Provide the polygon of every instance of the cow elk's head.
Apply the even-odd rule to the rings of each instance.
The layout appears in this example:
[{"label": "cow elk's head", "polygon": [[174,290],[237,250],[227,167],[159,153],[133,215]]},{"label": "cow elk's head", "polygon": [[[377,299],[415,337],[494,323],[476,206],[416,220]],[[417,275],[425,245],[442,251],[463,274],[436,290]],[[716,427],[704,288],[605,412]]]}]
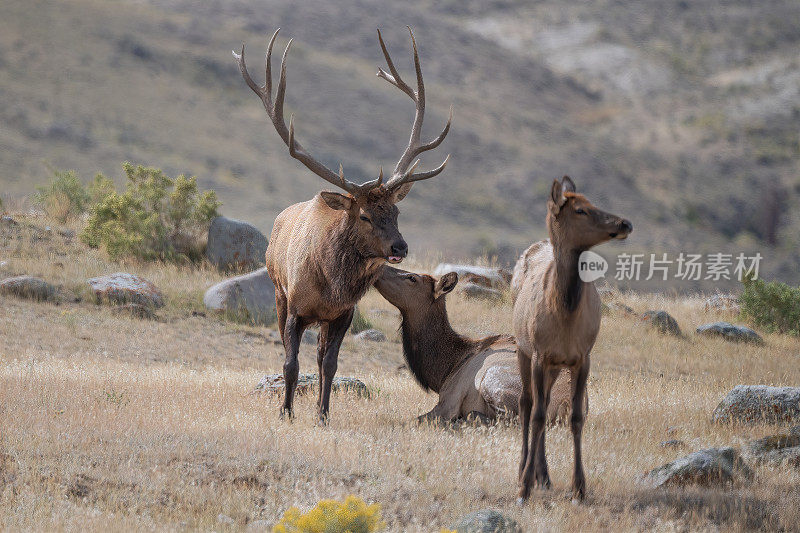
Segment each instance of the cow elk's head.
[{"label": "cow elk's head", "polygon": [[628,220],[601,210],[593,205],[584,195],[576,192],[575,184],[567,175],[560,180],[554,180],[548,204],[547,226],[552,240],[582,251],[612,239],[625,239],[633,230],[632,223]]},{"label": "cow elk's head", "polygon": [[444,296],[455,288],[458,282],[458,276],[455,272],[451,272],[438,279],[428,275],[409,272],[391,267],[385,267],[374,286],[384,298],[399,309],[405,314],[419,315],[413,311],[425,311],[433,305],[439,305],[444,306]]},{"label": "cow elk's head", "polygon": [[420,139],[425,109],[425,91],[418,52],[413,33],[410,29],[417,83],[416,90],[412,89],[400,76],[391,59],[379,29],[379,43],[387,63],[389,73],[379,67],[377,75],[405,93],[415,102],[416,110],[408,145],[398,161],[389,179],[385,181],[382,168],[377,178],[360,185],[346,179],[341,164],[337,174],[313,158],[295,138],[293,115],[287,128],[285,123],[283,107],[286,87],[286,61],[292,41],[288,42],[282,58],[278,85],[273,102],[271,68],[271,53],[280,28],[272,35],[266,57],[266,78],[264,87],[257,85],[248,73],[244,57],[244,44],[240,54],[234,53],[245,82],[261,99],[266,111],[278,133],[289,148],[290,155],[301,162],[310,170],[329,183],[343,190],[346,194],[324,191],[320,194],[330,209],[347,211],[347,220],[355,232],[358,251],[368,257],[381,257],[392,263],[399,263],[407,255],[408,247],[399,231],[397,223],[398,210],[395,204],[406,196],[414,182],[434,177],[443,171],[449,159],[449,154],[441,165],[429,171],[414,172],[419,163],[418,155],[438,147],[448,133],[452,118],[452,106],[446,126],[437,137],[424,144]]}]

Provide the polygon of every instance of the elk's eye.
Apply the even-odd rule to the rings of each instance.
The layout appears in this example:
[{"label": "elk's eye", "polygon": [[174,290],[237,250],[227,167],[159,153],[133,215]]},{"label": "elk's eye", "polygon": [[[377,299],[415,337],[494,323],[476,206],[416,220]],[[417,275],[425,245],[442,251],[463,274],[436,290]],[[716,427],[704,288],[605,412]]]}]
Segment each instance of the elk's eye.
[{"label": "elk's eye", "polygon": [[360,215],[360,220],[367,222],[370,222],[370,220],[367,216],[363,215]]},{"label": "elk's eye", "polygon": [[575,213],[581,215],[586,215],[586,212],[581,208],[579,208],[575,210]]}]

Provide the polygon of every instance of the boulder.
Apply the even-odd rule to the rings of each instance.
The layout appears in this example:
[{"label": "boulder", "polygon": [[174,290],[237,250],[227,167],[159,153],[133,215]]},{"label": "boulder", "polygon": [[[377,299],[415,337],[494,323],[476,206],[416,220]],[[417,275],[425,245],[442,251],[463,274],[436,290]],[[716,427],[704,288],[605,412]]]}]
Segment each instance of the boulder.
[{"label": "boulder", "polygon": [[635,311],[630,307],[620,302],[615,301],[611,301],[607,303],[602,301],[601,308],[602,312],[609,314],[617,314],[625,316],[631,317],[636,315]]},{"label": "boulder", "polygon": [[360,341],[385,342],[387,339],[384,333],[376,329],[368,329],[352,336],[354,339]]},{"label": "boulder", "polygon": [[747,453],[756,463],[766,463],[778,466],[785,464],[800,468],[800,426],[794,426],[785,433],[769,436],[749,442],[746,447]]},{"label": "boulder", "polygon": [[95,297],[98,302],[109,302],[121,304],[132,303],[153,308],[159,308],[165,306],[162,294],[156,286],[147,280],[129,273],[119,272],[113,274],[92,278],[87,281]]},{"label": "boulder", "polygon": [[248,270],[260,267],[264,264],[267,245],[267,239],[257,228],[248,223],[220,216],[212,221],[209,229],[206,256],[210,263],[216,267],[225,270],[229,269]]},{"label": "boulder", "polygon": [[301,340],[302,343],[315,345],[318,341],[319,332],[315,330],[310,329],[306,329],[303,333]]},{"label": "boulder", "polygon": [[720,311],[738,314],[740,311],[740,304],[735,296],[718,294],[707,299],[705,303],[705,311]]},{"label": "boulder", "polygon": [[275,287],[267,274],[266,267],[261,269],[225,280],[209,288],[204,295],[204,304],[208,309],[226,314],[230,317],[256,324],[267,325],[275,321],[276,316],[275,303]]},{"label": "boulder", "polygon": [[37,277],[29,276],[20,276],[7,278],[0,281],[0,294],[5,294],[40,301],[54,301],[57,297],[58,291],[55,286]]},{"label": "boulder", "polygon": [[714,411],[712,417],[712,423],[738,423],[749,424],[772,423],[791,423],[800,421],[800,387],[777,387],[761,385],[736,385],[722,400]]},{"label": "boulder", "polygon": [[133,303],[128,303],[112,308],[112,313],[119,315],[127,315],[135,318],[146,319],[154,319],[156,316],[151,307]]},{"label": "boulder", "polygon": [[[367,386],[361,381],[355,378],[349,377],[334,377],[333,383],[331,388],[333,392],[344,391],[350,391],[355,393],[359,397],[370,398],[370,392]],[[270,374],[262,377],[257,384],[252,392],[257,393],[265,392],[270,393],[282,393],[285,389],[285,383],[283,374]],[[312,374],[300,373],[294,394],[299,395],[314,391],[318,384],[319,379],[317,374]]]},{"label": "boulder", "polygon": [[492,302],[499,302],[503,300],[503,293],[499,290],[470,282],[458,285],[458,291],[468,299],[477,299]]},{"label": "boulder", "polygon": [[753,330],[744,326],[734,325],[727,322],[717,322],[699,326],[695,331],[699,334],[710,336],[718,336],[734,342],[745,342],[757,344],[763,344],[763,339]]},{"label": "boulder", "polygon": [[484,509],[467,514],[456,523],[449,528],[459,533],[521,533],[522,529],[514,519],[505,516],[499,512],[491,509]]},{"label": "boulder", "polygon": [[646,475],[644,481],[656,487],[681,486],[692,484],[707,486],[714,486],[751,481],[753,474],[735,449],[729,447],[725,448],[712,448],[698,451],[654,469]]},{"label": "boulder", "polygon": [[678,336],[682,335],[679,325],[675,319],[665,311],[661,310],[657,311],[651,310],[652,311],[647,311],[641,315],[642,321],[663,334]]},{"label": "boulder", "polygon": [[512,275],[512,273],[506,269],[495,267],[485,267],[470,265],[441,263],[435,269],[433,275],[438,277],[451,272],[456,272],[461,280],[470,282],[483,286],[502,290],[508,288]]}]

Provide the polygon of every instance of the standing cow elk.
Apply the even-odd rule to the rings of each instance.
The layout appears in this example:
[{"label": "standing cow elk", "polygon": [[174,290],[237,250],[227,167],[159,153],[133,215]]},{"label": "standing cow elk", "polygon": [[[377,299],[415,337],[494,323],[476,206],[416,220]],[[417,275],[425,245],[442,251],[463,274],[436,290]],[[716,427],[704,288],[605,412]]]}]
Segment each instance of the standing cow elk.
[{"label": "standing cow elk", "polygon": [[341,165],[337,174],[313,158],[295,138],[293,115],[287,129],[283,109],[286,86],[286,61],[292,40],[287,44],[281,63],[279,83],[272,101],[271,54],[279,29],[273,34],[267,49],[265,86],[259,86],[252,79],[245,64],[244,45],[240,54],[234,53],[245,82],[259,97],[278,134],[288,147],[290,155],[327,182],[344,190],[347,194],[323,191],[310,200],[292,205],[279,214],[275,221],[266,254],[267,271],[275,286],[278,321],[286,355],[284,367],[285,395],[280,415],[292,416],[294,394],[299,372],[298,354],[301,335],[309,325],[320,323],[317,354],[319,373],[318,413],[321,421],[327,420],[331,387],[336,370],[340,346],[353,317],[354,306],[376,279],[386,262],[399,263],[407,255],[408,247],[398,228],[396,203],[406,196],[414,182],[434,177],[443,171],[450,156],[434,170],[415,173],[419,155],[440,145],[449,131],[453,110],[442,132],[430,142],[422,143],[420,139],[425,109],[425,92],[418,53],[413,34],[410,29],[417,83],[416,92],[401,78],[391,59],[379,29],[378,39],[389,69],[388,73],[379,67],[377,75],[407,94],[417,105],[408,145],[385,184],[382,169],[377,178],[361,185],[346,180]]},{"label": "standing cow elk", "polygon": [[[515,339],[509,335],[494,335],[478,339],[471,339],[456,332],[449,322],[446,306],[446,295],[454,289],[459,277],[454,271],[446,274],[439,279],[386,266],[374,286],[383,297],[400,310],[402,317],[401,327],[404,356],[411,372],[425,390],[432,390],[439,395],[439,401],[431,411],[419,417],[420,421],[452,421],[471,415],[486,419],[517,415],[521,385]],[[552,400],[547,413],[548,424],[553,424],[565,418],[570,405],[570,383],[565,370],[558,378],[552,392]]]},{"label": "standing cow elk", "polygon": [[[572,383],[571,398],[572,407],[570,421],[574,447],[573,498],[582,500],[586,492],[581,450],[581,437],[585,417],[580,405],[584,400],[590,364],[590,353],[598,333],[601,317],[601,301],[593,282],[583,282],[579,276],[579,255],[594,246],[613,239],[625,239],[633,228],[629,221],[596,208],[581,194],[575,193],[575,185],[567,175],[560,181],[554,180],[548,202],[547,226],[550,239],[532,244],[517,261],[512,279],[513,325],[518,345],[518,358],[523,387],[519,402],[522,425],[522,451],[519,469],[519,503],[526,501],[534,482],[541,488],[549,488],[551,484],[545,455],[545,416],[552,386],[561,369],[569,368]],[[532,433],[529,445],[529,431],[532,424]]]}]

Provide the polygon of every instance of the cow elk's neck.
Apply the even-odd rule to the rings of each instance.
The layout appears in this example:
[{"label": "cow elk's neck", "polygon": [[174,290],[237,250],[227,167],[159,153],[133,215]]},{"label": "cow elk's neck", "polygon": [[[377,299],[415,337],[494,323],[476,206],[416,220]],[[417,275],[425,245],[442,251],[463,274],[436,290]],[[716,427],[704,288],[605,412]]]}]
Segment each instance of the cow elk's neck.
[{"label": "cow elk's neck", "polygon": [[426,312],[412,314],[402,311],[402,331],[404,355],[409,365],[410,370],[422,387],[438,393],[447,377],[476,349],[476,343],[453,330],[448,319],[443,297],[432,303]]},{"label": "cow elk's neck", "polygon": [[555,221],[550,221],[550,240],[553,247],[554,263],[552,290],[552,297],[560,309],[565,309],[567,313],[572,313],[577,309],[581,299],[584,283],[579,276],[579,256],[584,250],[571,244],[565,236]]}]

